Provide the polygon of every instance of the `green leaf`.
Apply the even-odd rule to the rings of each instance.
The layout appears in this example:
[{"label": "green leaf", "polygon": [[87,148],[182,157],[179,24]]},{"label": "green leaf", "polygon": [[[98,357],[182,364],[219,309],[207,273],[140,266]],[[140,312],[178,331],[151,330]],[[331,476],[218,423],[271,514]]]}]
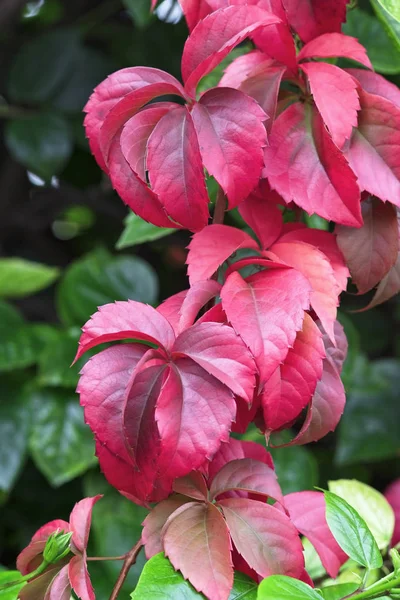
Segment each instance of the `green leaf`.
[{"label": "green leaf", "polygon": [[378,1],[383,8],[395,19],[400,23],[400,6],[398,2],[398,0],[378,0]]},{"label": "green leaf", "polygon": [[150,265],[138,257],[130,256],[119,256],[114,258],[106,250],[99,250],[89,254],[72,264],[67,270],[57,290],[57,307],[60,318],[68,326],[82,326],[96,310],[98,306],[120,300],[130,299],[151,304],[155,303],[158,293],[158,284],[156,274]]},{"label": "green leaf", "polygon": [[0,574],[0,600],[17,600],[19,591],[26,585],[26,582],[21,583],[17,583],[1,591],[2,586],[16,582],[22,577],[20,571],[2,571]]},{"label": "green leaf", "polygon": [[38,381],[41,386],[70,388],[75,390],[77,385],[80,371],[87,358],[81,359],[76,363],[72,365],[78,346],[79,331],[71,330],[69,331],[57,331],[44,347],[39,356],[38,365]]},{"label": "green leaf", "polygon": [[4,258],[0,260],[0,297],[4,298],[9,297],[23,297],[37,292],[51,285],[57,278],[60,271],[56,268],[18,258]]},{"label": "green leaf", "polygon": [[32,457],[39,469],[53,486],[59,486],[73,479],[87,470],[96,463],[93,436],[90,430],[84,423],[83,412],[74,393],[58,389],[43,389],[36,392],[34,398],[33,421],[29,444]]},{"label": "green leaf", "polygon": [[368,55],[375,69],[384,74],[395,74],[400,72],[400,49],[389,35],[379,20],[375,17],[360,9],[356,9],[348,12],[347,16],[347,20],[343,27],[343,32],[347,35],[358,38],[361,44],[367,49]]},{"label": "green leaf", "polygon": [[346,382],[349,393],[344,414],[339,426],[335,460],[340,465],[350,465],[365,461],[377,461],[397,456],[400,448],[400,404],[398,400],[398,391],[400,383],[400,361],[389,359],[382,360],[371,363],[359,358],[354,365],[351,375]]},{"label": "green leaf", "polygon": [[64,30],[58,29],[42,35],[24,44],[16,56],[11,67],[7,88],[8,95],[12,102],[31,105],[40,105],[49,100],[62,86],[73,70],[76,63],[79,50],[78,33],[73,30]]},{"label": "green leaf", "polygon": [[323,565],[319,556],[314,547],[308,539],[303,537],[302,542],[304,550],[305,568],[311,579],[316,580],[321,578],[326,575],[326,571]]},{"label": "green leaf", "polygon": [[273,575],[263,580],[260,585],[258,591],[257,600],[321,600],[321,595],[308,585],[298,580],[282,575]]},{"label": "green leaf", "polygon": [[325,492],[326,510],[326,516],[329,528],[339,545],[347,555],[358,563],[370,569],[382,567],[383,561],[379,549],[373,536],[367,525],[360,515],[344,500],[332,492]]},{"label": "green leaf", "polygon": [[31,408],[30,397],[25,387],[24,382],[18,377],[2,376],[0,386],[0,491],[8,493],[11,490],[19,474],[25,459],[28,442],[31,414]]},{"label": "green leaf", "polygon": [[38,345],[34,328],[25,322],[23,318],[15,308],[5,302],[0,301],[0,372],[6,372],[30,366],[36,363],[38,355]]},{"label": "green leaf", "polygon": [[150,242],[172,234],[172,233],[176,232],[176,229],[163,228],[157,227],[154,225],[145,221],[133,213],[130,213],[126,218],[124,222],[125,228],[116,244],[116,248],[120,250],[129,247],[144,243]]},{"label": "green leaf", "polygon": [[150,4],[148,0],[123,0],[123,3],[128,11],[132,19],[137,27],[142,28],[146,27],[152,20],[153,16],[150,10]]},{"label": "green leaf", "polygon": [[62,171],[69,159],[73,149],[72,136],[68,123],[62,116],[46,113],[27,118],[11,120],[7,122],[5,130],[5,140],[8,150],[14,158],[28,169],[46,181],[50,181],[52,177]]},{"label": "green leaf", "polygon": [[332,585],[327,586],[321,589],[321,593],[324,600],[341,600],[347,597],[352,594],[360,588],[360,584],[356,582],[352,583],[347,583]]},{"label": "green leaf", "polygon": [[[84,477],[84,491],[86,496],[93,496],[99,494],[104,494],[102,500],[96,505],[96,509],[93,514],[91,542],[92,552],[94,556],[114,556],[121,555],[129,551],[140,537],[142,532],[142,523],[149,511],[132,503],[118,493],[106,482],[103,476],[90,472]],[[135,565],[131,568],[121,597],[128,598],[131,591],[137,582],[146,560],[142,549]],[[121,569],[121,562],[109,562],[102,563],[101,568],[111,584],[106,598],[109,597],[116,580]]]},{"label": "green leaf", "polygon": [[373,535],[380,550],[386,549],[391,541],[394,529],[395,519],[393,510],[383,495],[379,492],[368,485],[355,480],[345,480],[340,480],[329,482],[329,490],[348,502],[364,520]]},{"label": "green leaf", "polygon": [[[175,571],[169,560],[165,557],[162,552],[149,560],[144,567],[137,586],[135,590],[131,595],[132,600],[175,600],[197,600],[205,598],[203,594],[197,592],[189,582],[184,579],[180,572]],[[256,583],[241,573],[235,573],[234,585],[228,600],[256,600],[257,588]]]},{"label": "green leaf", "polygon": [[394,18],[392,14],[385,9],[380,0],[370,0],[372,6],[378,18],[382,23],[388,34],[392,39],[400,50],[400,24],[398,20]]}]

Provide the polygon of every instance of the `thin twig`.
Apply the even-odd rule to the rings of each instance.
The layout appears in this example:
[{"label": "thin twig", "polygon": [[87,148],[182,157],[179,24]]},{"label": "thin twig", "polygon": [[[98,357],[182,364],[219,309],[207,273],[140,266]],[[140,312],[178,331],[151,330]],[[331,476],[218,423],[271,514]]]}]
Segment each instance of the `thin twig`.
[{"label": "thin twig", "polygon": [[96,561],[119,561],[126,560],[127,556],[127,554],[124,554],[124,555],[113,557],[87,557],[86,560],[89,561],[95,562]]},{"label": "thin twig", "polygon": [[118,597],[124,583],[131,567],[135,564],[138,555],[143,545],[141,538],[135,545],[127,554],[123,565],[114,588],[110,597],[110,600],[117,600]]}]

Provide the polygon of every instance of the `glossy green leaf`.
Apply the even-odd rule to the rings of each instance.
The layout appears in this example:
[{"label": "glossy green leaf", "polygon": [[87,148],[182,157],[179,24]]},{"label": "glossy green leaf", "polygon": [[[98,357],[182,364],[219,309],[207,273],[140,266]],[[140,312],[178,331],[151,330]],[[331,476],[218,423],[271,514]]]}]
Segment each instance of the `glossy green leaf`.
[{"label": "glossy green leaf", "polygon": [[263,580],[260,585],[258,591],[257,600],[321,600],[321,595],[315,590],[308,585],[298,580],[282,575],[273,575]]},{"label": "glossy green leaf", "polygon": [[[169,560],[161,553],[150,559],[146,564],[140,577],[137,587],[131,596],[132,600],[178,600],[198,600],[206,598],[203,594],[197,592],[189,582],[184,579],[180,572],[175,571]],[[256,600],[257,596],[257,587],[256,583],[241,573],[235,573],[234,585],[228,600]]]},{"label": "glossy green leaf", "polygon": [[376,461],[397,456],[400,449],[400,404],[398,400],[398,391],[400,383],[400,361],[389,359],[376,361],[370,363],[360,357],[353,366],[353,370],[346,380],[346,386],[349,391],[345,411],[339,426],[338,437],[335,459],[339,465],[350,465],[365,461]]},{"label": "glossy green leaf", "polygon": [[59,486],[83,473],[96,463],[93,436],[89,428],[84,422],[83,411],[79,405],[77,396],[72,392],[56,389],[43,389],[37,391],[34,397],[32,427],[29,444],[32,457],[39,469],[46,477],[53,486]]},{"label": "glossy green leaf", "polygon": [[17,377],[3,376],[0,381],[0,492],[9,492],[13,486],[19,474],[25,459],[27,447],[31,416],[31,412],[30,397],[24,386],[24,382]]},{"label": "glossy green leaf", "polygon": [[356,582],[352,583],[345,583],[327,586],[321,589],[321,593],[324,600],[341,600],[347,597],[352,594],[360,588],[360,584]]},{"label": "glossy green leaf", "polygon": [[0,372],[7,372],[30,366],[36,363],[38,356],[38,344],[34,328],[25,322],[23,318],[16,309],[6,302],[0,301]]},{"label": "glossy green leaf", "polygon": [[383,8],[394,18],[400,23],[400,5],[397,0],[378,0],[378,1]]},{"label": "glossy green leaf", "polygon": [[400,49],[378,19],[363,10],[357,9],[348,12],[347,16],[347,20],[343,27],[343,32],[348,35],[358,38],[361,44],[367,49],[368,55],[375,69],[379,72],[385,74],[395,74],[400,72]]},{"label": "glossy green leaf", "polygon": [[[101,501],[96,505],[96,509],[93,514],[91,544],[93,556],[116,556],[121,555],[129,551],[140,537],[142,530],[141,524],[148,513],[146,509],[135,505],[116,492],[105,480],[103,476],[90,472],[84,477],[84,491],[86,496],[93,496],[99,494],[104,495]],[[136,584],[145,563],[145,555],[142,549],[135,565],[131,568],[125,585],[123,589],[124,595],[120,596],[128,598],[130,592]],[[110,596],[112,588],[117,578],[121,568],[121,562],[104,562],[101,567],[110,585],[106,598]],[[106,581],[102,585],[108,585]]]},{"label": "glossy green leaf", "polygon": [[68,122],[61,116],[49,113],[43,113],[26,118],[14,119],[6,123],[5,134],[5,141],[10,154],[30,171],[47,181],[62,171],[69,159],[73,150],[72,136]]},{"label": "glossy green leaf", "polygon": [[4,298],[11,297],[23,297],[37,292],[51,285],[57,278],[60,271],[56,268],[18,258],[4,258],[0,260],[0,297]]},{"label": "glossy green leaf", "polygon": [[19,591],[26,585],[26,582],[21,583],[17,583],[13,585],[2,590],[2,586],[12,584],[10,583],[17,582],[22,577],[19,571],[0,571],[0,600],[17,600]]},{"label": "glossy green leaf", "polygon": [[353,507],[344,500],[332,492],[325,492],[326,508],[326,516],[329,528],[339,545],[347,555],[358,563],[370,569],[382,567],[383,562],[382,557],[376,542],[366,523]]},{"label": "glossy green leaf", "polygon": [[123,3],[128,11],[134,23],[137,27],[142,28],[146,27],[150,22],[152,20],[153,16],[150,10],[150,4],[148,0],[123,0]]},{"label": "glossy green leaf", "polygon": [[145,221],[133,213],[130,213],[126,218],[124,222],[125,228],[120,237],[115,247],[120,250],[129,247],[153,241],[169,235],[177,231],[175,229],[163,228],[157,227],[154,225]]},{"label": "glossy green leaf", "polygon": [[399,49],[400,47],[400,24],[398,20],[385,8],[381,0],[370,0],[372,6],[378,18],[382,23],[388,34],[392,39]]},{"label": "glossy green leaf", "polygon": [[151,304],[155,303],[158,293],[158,284],[156,274],[150,265],[138,257],[130,256],[124,256],[112,257],[105,249],[91,253],[71,265],[67,270],[57,290],[57,305],[60,318],[68,326],[82,326],[96,310],[98,306],[120,300],[130,299]]},{"label": "glossy green leaf", "polygon": [[311,579],[316,580],[321,578],[326,575],[326,571],[323,565],[319,556],[314,547],[308,539],[303,537],[302,542],[304,550],[305,568]]},{"label": "glossy green leaf", "polygon": [[329,482],[329,490],[348,502],[358,513],[364,520],[374,537],[380,550],[387,548],[393,535],[395,519],[393,510],[383,495],[375,489],[364,483],[354,480],[345,480],[340,480]]},{"label": "glossy green leaf", "polygon": [[37,37],[23,44],[20,51],[16,55],[11,67],[7,89],[8,95],[13,102],[24,104],[41,104],[51,99],[54,94],[58,93],[59,89],[70,76],[76,63],[79,49],[77,31],[56,29]]}]

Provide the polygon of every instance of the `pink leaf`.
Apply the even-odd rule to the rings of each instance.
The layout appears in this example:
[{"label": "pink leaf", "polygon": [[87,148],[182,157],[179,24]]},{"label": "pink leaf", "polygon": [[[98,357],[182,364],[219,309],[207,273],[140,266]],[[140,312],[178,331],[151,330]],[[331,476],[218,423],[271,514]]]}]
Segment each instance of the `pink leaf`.
[{"label": "pink leaf", "polygon": [[187,260],[188,268],[188,273],[191,285],[209,279],[225,261],[234,253],[242,248],[246,248],[258,250],[258,245],[248,234],[236,228],[224,225],[215,224],[205,228],[200,232],[194,235],[189,245],[189,252]]},{"label": "pink leaf", "polygon": [[228,440],[230,428],[235,415],[235,404],[231,391],[189,358],[180,358],[175,361],[175,368],[171,369],[164,391],[157,402],[155,416],[161,441],[161,450],[157,465],[164,479],[180,477],[200,468],[207,460],[211,460],[219,448],[221,443]]},{"label": "pink leaf", "polygon": [[189,30],[192,31],[199,21],[208,15],[212,10],[207,1],[205,0],[179,0],[179,4],[180,4],[186,20]]},{"label": "pink leaf", "polygon": [[239,440],[232,438],[230,438],[228,443],[223,443],[215,456],[209,466],[209,484],[211,483],[218,472],[227,464],[235,460],[247,458],[262,462],[272,469],[274,468],[273,462],[271,456],[268,452],[265,447],[258,443]]},{"label": "pink leaf", "polygon": [[153,556],[163,551],[161,535],[162,530],[168,518],[180,507],[188,502],[188,499],[178,495],[172,495],[167,499],[162,501],[153,508],[145,519],[143,523],[142,539],[145,549],[146,556],[149,560]]},{"label": "pink leaf", "polygon": [[105,118],[112,108],[126,95],[140,88],[157,83],[169,83],[172,85],[177,85],[184,94],[183,89],[175,78],[158,69],[143,67],[134,67],[120,70],[110,75],[100,84],[95,89],[84,109],[87,114],[84,123],[92,152],[101,168],[107,171],[107,169],[100,146],[99,139],[100,130]]},{"label": "pink leaf", "polygon": [[277,269],[259,273],[245,281],[238,273],[232,273],[228,278],[221,292],[222,304],[228,318],[235,330],[242,338],[253,354],[260,371],[261,382],[267,381],[282,361],[286,358],[289,348],[293,345],[297,332],[301,329],[304,316],[304,310],[309,307],[310,289],[308,282],[299,272],[289,269]]},{"label": "pink leaf", "polygon": [[77,596],[82,600],[95,600],[95,596],[86,564],[86,562],[83,556],[74,556],[69,563],[69,578],[72,587]]},{"label": "pink leaf", "polygon": [[36,569],[42,562],[41,556],[45,547],[47,540],[51,534],[58,530],[67,533],[71,530],[68,522],[61,520],[53,520],[40,528],[33,536],[28,546],[21,551],[17,558],[17,568],[21,573],[22,575],[26,575]]},{"label": "pink leaf", "polygon": [[272,469],[263,462],[249,458],[237,459],[223,466],[213,479],[210,490],[210,499],[212,500],[220,495],[230,491],[239,490],[270,497],[280,502],[283,502],[282,493],[274,470]]},{"label": "pink leaf", "polygon": [[369,305],[362,310],[370,309],[381,304],[385,302],[400,292],[400,254],[399,254],[395,264],[381,282],[378,286],[375,294]]},{"label": "pink leaf", "polygon": [[287,11],[289,23],[292,27],[299,35],[305,43],[320,35],[327,32],[334,31],[340,32],[342,23],[346,20],[346,7],[348,0],[318,0],[284,0],[284,5]]},{"label": "pink leaf", "polygon": [[231,560],[231,546],[228,529],[222,515],[214,505],[192,502],[176,510],[167,521],[163,533],[163,542],[165,554],[169,558],[175,569],[179,569],[185,578],[189,580],[197,591],[214,600],[228,600],[233,583],[233,570]]},{"label": "pink leaf", "polygon": [[312,288],[310,300],[312,307],[321,321],[324,328],[334,341],[334,332],[333,328],[337,313],[337,307],[339,303],[339,295],[341,291],[338,285],[332,268],[326,256],[313,246],[302,242],[291,242],[283,243],[279,241],[271,247],[272,258],[277,257],[286,264],[294,268],[304,275],[310,283]]},{"label": "pink leaf", "polygon": [[355,176],[341,152],[333,143],[318,113],[310,106],[297,103],[291,106],[280,115],[274,124],[270,138],[270,146],[265,148],[266,174],[272,187],[282,195],[286,202],[293,201],[310,214],[315,213],[324,218],[347,225],[359,227],[362,223],[360,204],[360,193]]},{"label": "pink leaf", "polygon": [[302,70],[306,73],[316,105],[326,125],[332,136],[334,142],[340,149],[344,145],[345,141],[351,137],[353,127],[357,127],[357,112],[360,108],[359,100],[357,90],[358,86],[355,80],[344,71],[334,65],[323,63],[312,62],[301,65]]},{"label": "pink leaf", "polygon": [[370,198],[362,203],[362,211],[364,223],[363,227],[356,229],[340,226],[336,230],[338,244],[345,257],[350,270],[353,281],[356,285],[360,294],[366,293],[378,284],[385,276],[397,261],[399,242],[399,236],[396,209],[390,204],[385,204],[374,198]]},{"label": "pink leaf", "polygon": [[205,93],[194,107],[192,113],[194,123],[198,136],[203,163],[210,175],[214,176],[228,197],[229,208],[233,208],[246,198],[257,185],[263,166],[263,148],[267,142],[265,129],[263,123],[267,118],[264,112],[254,100],[240,91],[228,88],[213,88]]},{"label": "pink leaf", "polygon": [[117,133],[110,148],[109,159],[109,175],[113,186],[125,204],[127,204],[132,211],[143,219],[160,227],[179,228],[180,226],[169,219],[167,213],[156,195],[139,177],[131,168],[123,155],[120,144],[120,138]]},{"label": "pink leaf", "polygon": [[393,547],[400,542],[400,479],[398,479],[391,484],[386,489],[384,494],[387,500],[392,507],[394,511],[395,515],[395,527],[391,543]]},{"label": "pink leaf", "polygon": [[253,397],[255,385],[255,376],[256,368],[252,356],[240,338],[231,327],[217,323],[206,323],[195,325],[181,334],[177,339],[174,348],[174,355],[183,355],[190,358],[225,385],[236,395],[240,396],[250,403]]},{"label": "pink leaf", "polygon": [[374,72],[368,71],[364,69],[357,69],[351,68],[346,70],[346,72],[353,76],[361,85],[364,90],[369,93],[378,95],[390,101],[398,107],[400,108],[400,89],[394,84],[390,82],[382,76]]},{"label": "pink leaf", "polygon": [[84,499],[75,504],[70,516],[70,528],[72,532],[72,542],[77,550],[83,554],[87,547],[90,529],[91,525],[92,513],[93,508],[97,501],[101,499],[101,494],[94,497]]},{"label": "pink leaf", "polygon": [[323,494],[319,492],[306,491],[304,492],[292,493],[284,497],[285,506],[289,513],[290,518],[292,522],[301,534],[308,538],[319,555],[323,565],[331,578],[336,578],[340,568],[348,558],[338,545],[329,528],[325,516],[326,508]]},{"label": "pink leaf", "polygon": [[172,327],[164,317],[152,307],[132,300],[118,301],[112,304],[102,305],[99,309],[83,327],[76,360],[80,358],[86,351],[102,343],[132,338],[158,345],[162,345],[166,348],[171,348],[175,340],[175,336]]},{"label": "pink leaf", "polygon": [[187,228],[193,231],[201,230],[207,225],[209,216],[208,207],[209,200],[205,182],[201,156],[195,129],[191,115],[185,107],[178,107],[162,118],[155,127],[148,141],[147,154],[147,166],[151,185],[154,192],[159,195],[160,201],[172,218]]},{"label": "pink leaf", "polygon": [[357,176],[360,187],[384,201],[389,201],[400,207],[400,109],[384,98],[360,90],[361,111],[359,113],[359,127],[354,132],[347,155],[351,167]]},{"label": "pink leaf", "polygon": [[193,471],[185,476],[174,481],[173,486],[174,491],[182,495],[196,500],[203,501],[207,501],[208,497],[208,491],[206,483],[203,475],[197,471]]},{"label": "pink leaf", "polygon": [[322,58],[339,57],[351,59],[360,63],[372,70],[372,65],[367,55],[366,49],[360,44],[356,38],[339,33],[326,33],[310,41],[303,47],[298,55],[298,61],[302,61],[306,59],[315,58]]},{"label": "pink leaf", "polygon": [[246,561],[260,576],[265,577],[275,574],[287,575],[296,578],[300,576],[304,568],[304,561],[301,542],[296,529],[285,514],[276,508],[259,501],[239,498],[230,498],[219,501],[227,522],[232,539],[237,549]]},{"label": "pink leaf", "polygon": [[258,67],[264,66],[266,67],[275,63],[264,53],[258,50],[255,50],[246,54],[239,56],[232,61],[226,68],[218,86],[221,87],[229,87],[239,89],[242,84]]},{"label": "pink leaf", "polygon": [[263,180],[258,189],[254,192],[243,202],[239,205],[239,212],[246,223],[250,226],[257,236],[262,249],[266,249],[275,242],[280,235],[282,230],[283,222],[282,213],[273,202],[275,193],[271,191],[267,182]]},{"label": "pink leaf", "polygon": [[347,281],[350,275],[342,253],[339,248],[335,236],[329,232],[313,229],[306,228],[289,231],[279,239],[279,242],[289,242],[294,241],[306,243],[316,247],[328,258],[334,273],[338,285],[342,291],[347,289]]},{"label": "pink leaf", "polygon": [[45,596],[44,600],[70,600],[71,596],[71,585],[69,579],[69,570],[68,565],[65,565],[54,578]]},{"label": "pink leaf", "polygon": [[212,13],[203,20],[199,22],[188,39],[185,45],[182,58],[182,74],[188,94],[195,98],[196,87],[200,79],[212,71],[229,53],[235,47],[260,27],[278,23],[280,19],[274,15],[255,6],[230,6]]},{"label": "pink leaf", "polygon": [[212,299],[219,294],[221,286],[216,280],[208,280],[206,281],[199,281],[192,285],[189,289],[174,295],[162,303],[156,310],[165,316],[173,327],[177,336],[189,327],[192,326],[200,310]]},{"label": "pink leaf", "polygon": [[284,362],[266,383],[262,393],[262,403],[265,425],[268,430],[278,430],[287,423],[298,417],[301,412],[308,404],[314,394],[317,384],[322,375],[325,352],[321,334],[317,326],[308,314],[305,314],[302,331],[298,332],[293,348],[290,349]]}]

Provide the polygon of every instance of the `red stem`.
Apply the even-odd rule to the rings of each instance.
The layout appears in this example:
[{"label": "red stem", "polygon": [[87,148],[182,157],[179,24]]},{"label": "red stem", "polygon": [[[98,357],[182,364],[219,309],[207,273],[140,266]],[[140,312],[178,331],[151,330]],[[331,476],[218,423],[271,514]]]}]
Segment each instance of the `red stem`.
[{"label": "red stem", "polygon": [[141,538],[131,550],[127,553],[121,570],[109,600],[117,600],[120,592],[126,579],[130,569],[135,563],[138,555],[143,545]]},{"label": "red stem", "polygon": [[216,200],[213,218],[213,224],[223,224],[226,206],[226,198],[222,188],[219,188],[217,195]]}]

